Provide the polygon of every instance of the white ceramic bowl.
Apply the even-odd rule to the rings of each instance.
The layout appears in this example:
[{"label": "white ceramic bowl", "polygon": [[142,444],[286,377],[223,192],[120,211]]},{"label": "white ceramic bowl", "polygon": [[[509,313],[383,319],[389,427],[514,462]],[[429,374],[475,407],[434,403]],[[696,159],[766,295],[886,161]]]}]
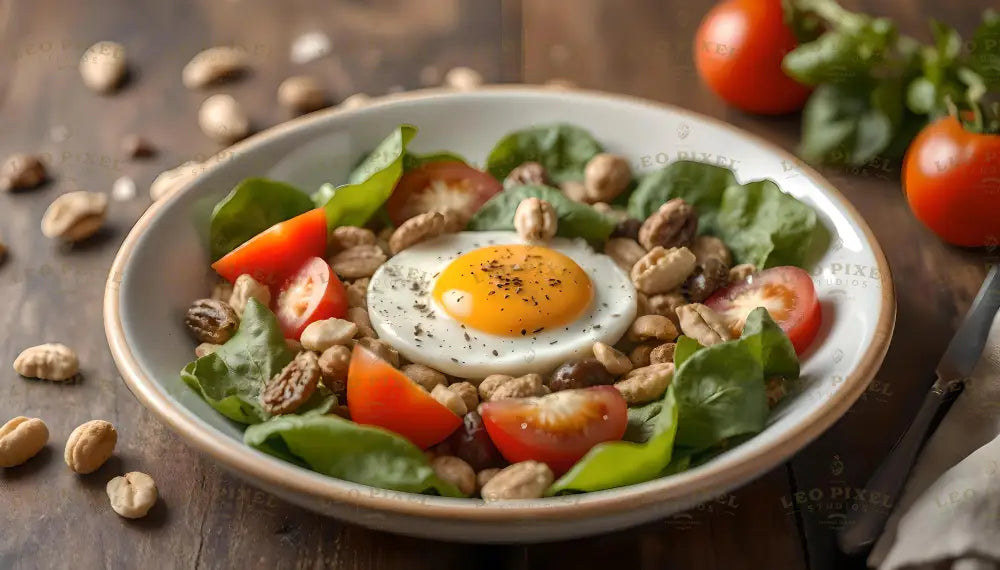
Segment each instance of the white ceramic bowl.
[{"label": "white ceramic bowl", "polygon": [[[188,443],[251,483],[307,508],[366,526],[410,535],[460,541],[523,542],[562,539],[619,529],[670,515],[746,483],[789,458],[836,421],[863,392],[882,361],[894,325],[895,301],[886,260],[868,227],[849,203],[825,180],[779,148],[721,122],[675,108],[641,100],[597,93],[520,87],[493,87],[474,92],[422,91],[386,97],[358,110],[331,110],[282,124],[236,145],[208,163],[205,172],[179,192],[152,206],[132,229],[115,260],[107,286],[104,308],[106,331],[115,360],[128,386],[140,401]],[[608,150],[628,156],[639,171],[684,158],[717,162],[734,168],[740,181],[770,176],[785,190],[814,207],[834,238],[813,272],[825,319],[819,337],[803,360],[804,389],[780,405],[763,433],[701,466],[677,475],[620,489],[549,499],[486,504],[481,501],[422,496],[370,488],[311,472],[244,446],[239,428],[214,411],[180,380],[178,372],[192,357],[192,343],[183,329],[182,317],[191,300],[204,296],[210,285],[209,262],[201,239],[211,207],[242,179],[256,175],[280,179],[311,191],[325,181],[343,182],[351,166],[399,123],[412,123],[421,129],[410,148],[420,153],[448,148],[480,163],[500,136],[519,127],[561,121],[587,127]]]}]

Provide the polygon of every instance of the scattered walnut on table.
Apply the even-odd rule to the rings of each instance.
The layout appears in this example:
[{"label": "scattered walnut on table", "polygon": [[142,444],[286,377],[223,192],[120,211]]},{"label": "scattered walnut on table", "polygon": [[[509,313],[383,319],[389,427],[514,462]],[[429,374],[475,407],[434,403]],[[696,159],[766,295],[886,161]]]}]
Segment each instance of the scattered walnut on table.
[{"label": "scattered walnut on table", "polygon": [[41,419],[19,416],[10,420],[0,427],[0,468],[8,468],[21,465],[39,453],[48,442],[49,434],[47,426]]},{"label": "scattered walnut on table", "polygon": [[235,47],[225,46],[218,46],[204,50],[193,57],[185,66],[182,71],[182,81],[185,87],[192,89],[202,88],[236,76],[245,71],[248,66],[248,61],[245,51]]},{"label": "scattered walnut on table", "polygon": [[46,237],[71,242],[80,241],[92,236],[103,226],[107,211],[108,199],[107,195],[99,192],[73,191],[62,195],[56,198],[45,211],[41,221],[41,230]]},{"label": "scattered walnut on table", "polygon": [[149,475],[139,472],[129,472],[124,475],[113,478],[106,484],[106,492],[109,498],[112,509],[120,516],[130,519],[143,518],[155,504],[158,498],[158,491],[154,481]]},{"label": "scattered walnut on table", "polygon": [[48,177],[46,167],[40,156],[22,153],[17,153],[8,157],[0,167],[0,191],[23,190],[34,188],[42,184]]},{"label": "scattered walnut on table", "polygon": [[100,41],[89,47],[82,55],[78,68],[84,84],[93,91],[106,94],[115,90],[126,76],[127,68],[125,49],[121,44],[109,41]]},{"label": "scattered walnut on table", "polygon": [[292,413],[308,400],[316,390],[321,376],[318,359],[315,353],[310,351],[304,351],[299,354],[277,374],[266,383],[260,395],[260,402],[263,409],[269,413],[277,415]]},{"label": "scattered walnut on table", "polygon": [[306,75],[295,75],[287,78],[278,86],[277,99],[280,105],[297,113],[308,113],[322,108],[327,105],[328,96],[326,91],[321,84],[314,76]]},{"label": "scattered walnut on table", "polygon": [[16,372],[22,376],[53,381],[63,381],[71,379],[79,373],[79,360],[76,352],[63,344],[55,343],[48,343],[24,349],[14,361],[13,367]]},{"label": "scattered walnut on table", "polygon": [[65,448],[64,459],[67,465],[75,472],[81,474],[89,474],[100,468],[112,455],[117,442],[117,431],[111,423],[103,420],[91,420],[75,428],[68,438]]}]

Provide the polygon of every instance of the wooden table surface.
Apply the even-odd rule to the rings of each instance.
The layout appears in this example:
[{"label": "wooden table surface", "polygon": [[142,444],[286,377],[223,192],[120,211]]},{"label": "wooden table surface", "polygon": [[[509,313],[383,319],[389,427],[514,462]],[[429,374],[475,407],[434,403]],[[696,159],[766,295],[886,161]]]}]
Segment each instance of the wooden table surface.
[{"label": "wooden table surface", "polygon": [[[101,320],[101,301],[108,267],[125,233],[149,204],[146,188],[156,174],[185,160],[208,156],[218,150],[196,127],[196,108],[207,94],[182,87],[180,67],[200,49],[227,43],[245,47],[254,61],[251,75],[210,92],[230,92],[246,105],[256,128],[266,128],[288,117],[274,102],[277,83],[295,71],[319,75],[338,98],[360,91],[376,94],[434,83],[452,65],[473,66],[490,81],[535,83],[558,77],[592,88],[661,100],[725,120],[791,149],[797,140],[798,118],[758,118],[727,108],[699,83],[692,62],[692,35],[711,0],[423,0],[419,1],[113,0],[0,0],[0,158],[14,152],[47,153],[53,180],[40,190],[0,197],[0,237],[11,250],[0,274],[0,421],[20,414],[44,418],[53,434],[46,451],[23,466],[0,471],[0,568],[252,568],[433,569],[619,568],[780,569],[861,567],[836,556],[831,537],[841,521],[844,489],[859,489],[915,411],[935,364],[984,276],[983,255],[945,246],[915,221],[905,206],[896,174],[872,168],[860,172],[824,171],[868,220],[889,258],[899,301],[896,332],[884,365],[864,397],[833,428],[787,463],[733,493],[665,520],[594,539],[526,546],[489,546],[452,544],[388,535],[317,516],[242,483],[190,449],[139,405],[120,379],[107,347]],[[38,220],[53,197],[73,189],[107,190],[123,175],[135,180],[140,194],[133,200],[111,202],[108,230],[76,247],[62,247],[41,236]],[[845,4],[896,18],[904,29],[926,37],[926,17],[937,17],[968,33],[991,0],[865,0]],[[120,433],[117,456],[94,475],[74,477],[61,461],[62,447],[71,428],[94,417],[113,421]],[[23,347],[59,340],[78,350],[84,380],[72,385],[25,380],[13,373],[9,364]],[[115,40],[127,46],[131,80],[118,95],[103,98],[84,88],[75,67],[83,50],[97,40]],[[132,523],[112,514],[103,488],[108,478],[131,469],[150,473],[159,484],[161,500],[148,518]],[[333,54],[302,66],[289,63],[290,44],[299,34],[319,30],[332,38]],[[153,160],[128,161],[119,154],[120,137],[133,132],[146,136],[161,150]]]}]

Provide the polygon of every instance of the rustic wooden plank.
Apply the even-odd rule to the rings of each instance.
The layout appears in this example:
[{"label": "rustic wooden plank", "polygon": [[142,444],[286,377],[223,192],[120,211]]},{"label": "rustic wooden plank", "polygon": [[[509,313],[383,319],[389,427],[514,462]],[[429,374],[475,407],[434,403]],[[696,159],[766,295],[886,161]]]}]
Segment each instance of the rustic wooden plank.
[{"label": "rustic wooden plank", "polygon": [[[294,568],[463,568],[474,547],[396,537],[319,517],[238,481],[189,449],[138,404],[120,380],[105,343],[100,310],[107,269],[124,234],[150,202],[145,189],[156,174],[185,160],[206,158],[219,148],[197,130],[197,105],[212,92],[230,92],[246,106],[256,128],[265,128],[288,118],[274,101],[278,83],[291,73],[312,72],[324,81],[337,100],[360,90],[378,95],[395,86],[410,89],[421,86],[421,70],[432,64],[441,76],[452,65],[470,65],[494,81],[517,60],[501,55],[501,2],[458,1],[296,2],[179,0],[175,2],[100,0],[83,5],[49,0],[0,4],[0,157],[18,151],[48,153],[53,181],[41,189],[17,195],[0,194],[0,235],[11,251],[0,269],[0,327],[8,332],[0,344],[0,419],[23,414],[45,418],[52,435],[47,451],[23,467],[0,471],[0,568],[178,568],[259,567]],[[72,248],[56,246],[41,235],[37,224],[52,198],[72,189],[109,190],[115,178],[133,177],[139,190],[135,200],[111,203],[108,228],[101,237]],[[245,48],[253,62],[253,72],[239,81],[200,92],[187,91],[180,83],[181,66],[199,50],[226,42]],[[74,426],[94,417],[112,421],[120,431],[117,457],[95,474],[77,478],[62,463],[62,446]],[[22,348],[46,341],[63,341],[80,352],[84,380],[75,386],[25,380],[14,375],[8,365]],[[81,54],[94,40],[115,39],[127,46],[132,80],[114,97],[99,97],[82,86],[75,68]],[[157,480],[162,499],[148,518],[130,523],[111,513],[103,487],[107,480],[127,470],[145,470]],[[289,64],[289,46],[298,33],[321,30],[332,38],[333,55],[299,66]],[[129,132],[142,133],[161,151],[151,160],[128,162],[119,157],[120,137]]]}]

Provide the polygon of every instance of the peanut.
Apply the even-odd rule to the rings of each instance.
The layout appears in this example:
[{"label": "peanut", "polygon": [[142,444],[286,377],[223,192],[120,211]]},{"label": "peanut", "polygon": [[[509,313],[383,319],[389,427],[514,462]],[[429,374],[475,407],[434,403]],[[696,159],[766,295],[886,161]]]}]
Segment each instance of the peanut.
[{"label": "peanut", "polygon": [[117,432],[112,424],[103,420],[91,420],[77,427],[70,435],[66,443],[64,458],[67,465],[75,472],[81,474],[89,474],[100,468],[112,455],[117,442]]},{"label": "peanut", "polygon": [[130,519],[135,519],[144,517],[157,501],[158,493],[154,480],[148,475],[140,472],[130,472],[114,478],[107,483],[106,490],[113,510],[122,517]]},{"label": "peanut", "polygon": [[20,416],[7,421],[0,429],[0,468],[8,468],[17,466],[27,461],[41,451],[47,443],[49,436],[49,432],[45,423],[37,418],[29,418]]}]

